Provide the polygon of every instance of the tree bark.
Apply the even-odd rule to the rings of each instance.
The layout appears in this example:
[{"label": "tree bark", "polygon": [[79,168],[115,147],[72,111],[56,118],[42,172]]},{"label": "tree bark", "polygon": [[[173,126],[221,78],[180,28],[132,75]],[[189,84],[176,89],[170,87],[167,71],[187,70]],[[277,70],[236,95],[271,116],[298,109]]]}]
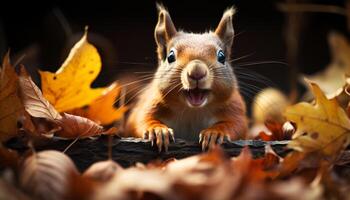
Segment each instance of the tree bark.
[{"label": "tree bark", "polygon": [[[145,163],[154,160],[164,160],[172,158],[178,159],[201,153],[202,151],[198,142],[188,142],[183,140],[177,139],[175,143],[170,143],[168,152],[164,152],[158,153],[156,146],[152,147],[149,141],[137,138],[121,138],[115,137],[111,139],[111,145],[109,145],[108,138],[104,136],[97,139],[84,139],[76,141],[65,153],[73,160],[78,168],[82,171],[95,162],[108,159],[109,146],[111,146],[111,156],[113,160],[124,167],[127,167],[133,165],[138,162]],[[288,151],[285,147],[288,141],[275,141],[267,142],[255,140],[239,140],[230,142],[226,141],[222,146],[225,153],[229,156],[238,156],[243,147],[248,146],[255,158],[260,157],[264,155],[266,146],[270,145],[275,152],[280,156],[284,156]],[[50,140],[50,142],[41,147],[37,147],[37,150],[43,150],[52,149],[62,151],[69,145],[72,143],[72,140],[59,140]]]}]

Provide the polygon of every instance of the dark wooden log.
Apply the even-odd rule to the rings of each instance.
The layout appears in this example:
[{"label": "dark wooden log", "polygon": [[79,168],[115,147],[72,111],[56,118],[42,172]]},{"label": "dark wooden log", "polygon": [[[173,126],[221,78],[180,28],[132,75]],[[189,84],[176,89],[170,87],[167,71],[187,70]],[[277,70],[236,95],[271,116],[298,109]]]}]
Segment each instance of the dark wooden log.
[{"label": "dark wooden log", "polygon": [[[188,142],[179,139],[174,143],[170,144],[168,152],[164,152],[158,153],[156,147],[152,147],[150,142],[146,140],[135,138],[120,138],[114,137],[112,140],[112,158],[118,163],[125,167],[131,166],[138,162],[145,163],[154,160],[165,160],[170,158],[174,158],[178,159],[201,153],[203,153],[198,142]],[[70,156],[80,170],[84,170],[95,162],[108,159],[108,137],[101,137],[97,139],[85,139],[76,141],[65,153]],[[288,151],[285,147],[288,141],[275,141],[267,142],[255,140],[239,140],[231,142],[226,141],[222,146],[223,150],[230,156],[237,156],[244,146],[249,146],[253,156],[256,157],[260,157],[264,155],[266,145],[270,145],[275,152],[280,156],[284,156]],[[71,140],[59,140],[55,139],[42,146],[37,148],[37,150],[43,150],[52,149],[62,151],[73,141]]]}]

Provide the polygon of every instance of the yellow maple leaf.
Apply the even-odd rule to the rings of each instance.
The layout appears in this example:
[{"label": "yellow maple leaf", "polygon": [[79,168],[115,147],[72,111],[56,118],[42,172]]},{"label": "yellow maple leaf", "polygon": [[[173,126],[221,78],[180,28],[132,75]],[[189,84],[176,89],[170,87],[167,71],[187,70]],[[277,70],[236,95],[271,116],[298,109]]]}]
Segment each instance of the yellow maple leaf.
[{"label": "yellow maple leaf", "polygon": [[77,42],[71,50],[69,55],[60,68],[55,73],[40,71],[42,83],[42,89],[44,97],[55,107],[57,111],[62,112],[81,107],[89,104],[98,97],[103,94],[105,88],[98,88],[92,89],[90,86],[98,75],[101,69],[101,59],[96,48],[87,41],[87,30],[79,42]]},{"label": "yellow maple leaf", "polygon": [[325,156],[335,156],[349,144],[350,134],[350,121],[345,112],[339,105],[336,99],[328,99],[317,84],[310,82],[311,88],[315,97],[315,105],[303,102],[289,107],[285,110],[285,115],[288,120],[296,123],[297,127],[297,130],[293,137],[292,141],[287,145],[291,148],[295,150],[307,153],[312,152],[318,152]]},{"label": "yellow maple leaf", "polygon": [[0,141],[5,141],[12,137],[16,135],[17,131],[17,121],[20,114],[23,110],[23,106],[19,98],[18,93],[18,77],[13,67],[10,63],[9,57],[9,53],[7,53],[3,61],[2,68],[0,68]]},{"label": "yellow maple leaf", "polygon": [[91,104],[89,104],[88,108],[79,108],[72,111],[70,113],[88,118],[102,125],[107,125],[122,118],[124,114],[128,109],[127,106],[122,106],[118,108],[115,108],[114,105],[116,99],[120,94],[120,86],[116,83],[114,83],[108,87],[105,91],[103,95],[94,100]]}]

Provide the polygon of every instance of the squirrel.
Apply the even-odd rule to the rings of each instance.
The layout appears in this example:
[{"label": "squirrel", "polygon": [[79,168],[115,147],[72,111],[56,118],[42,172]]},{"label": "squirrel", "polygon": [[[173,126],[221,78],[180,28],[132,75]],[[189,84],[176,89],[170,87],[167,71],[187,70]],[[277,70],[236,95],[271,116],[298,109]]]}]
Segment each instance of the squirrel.
[{"label": "squirrel", "polygon": [[167,151],[169,143],[177,138],[185,139],[189,141],[198,140],[203,150],[213,147],[217,144],[221,144],[225,138],[229,140],[244,138],[247,128],[246,105],[240,93],[236,77],[230,63],[231,50],[234,36],[232,20],[235,11],[234,7],[228,8],[224,13],[215,31],[208,32],[200,34],[177,31],[167,10],[161,5],[157,5],[158,11],[158,22],[155,28],[154,35],[157,46],[158,68],[152,80],[138,97],[138,99],[127,120],[125,129],[128,136],[141,137],[152,141],[152,147],[156,142],[159,152],[163,150]]}]

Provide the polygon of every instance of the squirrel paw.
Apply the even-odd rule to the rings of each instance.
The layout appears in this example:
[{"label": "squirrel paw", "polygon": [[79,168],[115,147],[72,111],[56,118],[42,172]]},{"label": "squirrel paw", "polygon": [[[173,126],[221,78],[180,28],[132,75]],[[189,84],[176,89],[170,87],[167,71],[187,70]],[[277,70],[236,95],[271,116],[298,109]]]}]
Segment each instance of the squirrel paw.
[{"label": "squirrel paw", "polygon": [[172,129],[167,127],[167,126],[160,124],[159,125],[155,125],[148,128],[146,132],[144,134],[144,139],[148,139],[151,141],[151,145],[153,146],[155,141],[158,148],[158,151],[161,152],[163,146],[166,153],[168,150],[168,146],[171,139],[174,143],[175,142],[174,133]]},{"label": "squirrel paw", "polygon": [[202,147],[202,151],[205,151],[206,149],[210,149],[214,148],[217,144],[222,144],[224,139],[225,138],[230,141],[231,141],[230,135],[220,130],[213,128],[209,128],[200,132],[199,139],[199,143],[201,143]]}]

